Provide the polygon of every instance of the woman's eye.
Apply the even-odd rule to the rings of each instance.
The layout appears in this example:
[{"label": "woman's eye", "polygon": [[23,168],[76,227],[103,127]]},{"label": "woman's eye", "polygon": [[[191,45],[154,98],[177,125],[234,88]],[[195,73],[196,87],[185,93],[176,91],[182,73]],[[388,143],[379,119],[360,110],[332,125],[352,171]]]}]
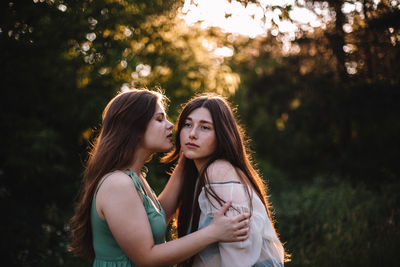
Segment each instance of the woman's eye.
[{"label": "woman's eye", "polygon": [[211,128],[207,126],[202,126],[202,129],[207,130],[209,130]]},{"label": "woman's eye", "polygon": [[189,123],[184,123],[184,127],[191,127],[191,124]]}]

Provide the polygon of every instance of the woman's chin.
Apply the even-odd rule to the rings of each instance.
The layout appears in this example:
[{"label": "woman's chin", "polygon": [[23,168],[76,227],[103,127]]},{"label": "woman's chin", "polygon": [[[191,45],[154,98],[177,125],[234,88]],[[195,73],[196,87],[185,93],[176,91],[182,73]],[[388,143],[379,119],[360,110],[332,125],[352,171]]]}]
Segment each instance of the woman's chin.
[{"label": "woman's chin", "polygon": [[174,146],[172,143],[170,146],[166,148],[163,152],[168,152],[172,150]]},{"label": "woman's chin", "polygon": [[172,143],[170,146],[166,146],[161,148],[159,148],[157,152],[163,153],[171,151],[174,146],[173,145]]},{"label": "woman's chin", "polygon": [[197,158],[193,155],[190,154],[192,153],[187,153],[183,152],[183,154],[185,157],[186,158],[191,160],[195,160]]}]

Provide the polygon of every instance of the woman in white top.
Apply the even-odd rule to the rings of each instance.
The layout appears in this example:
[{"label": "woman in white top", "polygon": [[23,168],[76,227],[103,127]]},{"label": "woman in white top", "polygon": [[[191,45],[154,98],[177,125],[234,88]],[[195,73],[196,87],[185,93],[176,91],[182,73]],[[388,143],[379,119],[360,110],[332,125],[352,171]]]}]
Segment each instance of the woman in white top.
[{"label": "woman in white top", "polygon": [[178,236],[181,237],[209,225],[219,208],[228,201],[232,201],[232,206],[225,215],[232,216],[246,212],[251,212],[249,238],[245,241],[234,243],[223,242],[212,244],[190,259],[180,264],[180,266],[222,266],[231,267],[238,266],[242,267],[253,266],[283,266],[285,256],[284,249],[278,237],[271,220],[265,186],[260,176],[250,162],[244,139],[244,134],[237,122],[229,103],[221,96],[207,94],[192,98],[184,107],[178,119],[176,137],[176,147],[163,160],[167,162],[177,159],[181,151],[186,158],[183,168],[184,184],[179,198],[180,204],[178,219]]},{"label": "woman in white top", "polygon": [[165,111],[165,98],[162,94],[144,89],[136,89],[116,95],[105,108],[100,132],[90,152],[88,161],[75,214],[70,221],[72,238],[70,248],[75,255],[93,259],[93,267],[170,266],[191,257],[212,243],[220,241],[241,241],[247,238],[248,216],[242,214],[234,218],[227,218],[224,214],[229,205],[224,206],[209,227],[173,241],[165,242],[165,232],[170,219],[175,212],[178,204],[178,195],[182,188],[182,180],[181,169],[178,164],[162,193],[157,197],[147,182],[143,171],[144,165],[155,153],[169,151],[173,146],[171,137],[173,125],[168,120]]}]

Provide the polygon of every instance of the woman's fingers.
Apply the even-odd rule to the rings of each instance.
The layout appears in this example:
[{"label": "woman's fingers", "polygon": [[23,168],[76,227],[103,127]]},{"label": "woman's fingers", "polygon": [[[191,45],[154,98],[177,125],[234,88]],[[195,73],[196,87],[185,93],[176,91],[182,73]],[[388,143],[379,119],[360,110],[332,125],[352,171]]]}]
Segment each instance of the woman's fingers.
[{"label": "woman's fingers", "polygon": [[232,241],[244,241],[248,239],[248,234],[242,236],[238,236]]},{"label": "woman's fingers", "polygon": [[229,209],[231,205],[231,203],[233,202],[229,201],[225,203],[216,213],[217,216],[221,216],[225,214]]},{"label": "woman's fingers", "polygon": [[250,213],[242,213],[244,214],[240,214],[233,218],[235,218],[235,221],[240,222],[247,219],[247,221],[250,217]]},{"label": "woman's fingers", "polygon": [[232,218],[234,223],[234,231],[233,233],[234,241],[243,241],[247,239],[248,238],[249,230],[249,226],[250,218],[249,220],[250,215],[249,213],[245,213],[243,214],[237,215],[236,217]]},{"label": "woman's fingers", "polygon": [[235,234],[235,235],[237,238],[242,237],[247,235],[249,231],[249,227],[246,227],[242,228],[236,231]]},{"label": "woman's fingers", "polygon": [[222,242],[231,242],[240,241],[242,238],[242,236],[238,237],[243,231],[237,232],[245,224],[245,220],[243,220],[243,216],[238,216],[232,217],[224,216],[231,206],[231,200],[222,205],[221,207],[215,214],[214,218],[210,226],[214,233],[213,235],[217,237],[217,241]]},{"label": "woman's fingers", "polygon": [[225,216],[225,214],[229,209],[231,207],[232,201],[228,201],[216,212],[214,218],[212,222],[212,227],[218,234],[218,240],[221,242],[234,242],[243,241],[248,238],[249,231],[249,227],[250,213],[245,213],[241,214],[231,217]]},{"label": "woman's fingers", "polygon": [[[249,229],[249,220],[247,219],[235,224],[233,235],[236,238],[242,238],[248,235]],[[241,240],[244,240],[248,238],[245,238]]]},{"label": "woman's fingers", "polygon": [[186,159],[183,153],[181,151],[178,159],[178,164],[183,165],[183,163],[184,163]]},{"label": "woman's fingers", "polygon": [[242,229],[248,227],[249,223],[249,219],[245,219],[245,220],[240,221],[237,226],[238,231],[240,229]]}]

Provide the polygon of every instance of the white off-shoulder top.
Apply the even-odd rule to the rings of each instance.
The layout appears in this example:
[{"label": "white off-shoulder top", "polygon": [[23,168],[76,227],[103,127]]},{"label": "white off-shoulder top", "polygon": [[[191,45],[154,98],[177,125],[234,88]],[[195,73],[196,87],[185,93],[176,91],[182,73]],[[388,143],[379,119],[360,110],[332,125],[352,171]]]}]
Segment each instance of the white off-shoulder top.
[{"label": "white off-shoulder top", "polygon": [[[284,251],[282,246],[277,237],[267,213],[266,209],[259,197],[249,186],[248,186],[252,202],[252,214],[249,224],[249,237],[246,241],[228,243],[224,242],[215,243],[209,246],[195,256],[193,267],[205,266],[210,267],[216,266],[227,267],[248,267],[252,266],[261,267],[267,266],[270,267],[283,266],[284,258]],[[219,183],[212,183],[205,185],[211,187],[218,196],[225,201],[232,201],[231,207],[226,214],[226,216],[235,216],[241,213],[250,212],[250,206],[249,199],[244,187],[246,186],[237,181]],[[217,201],[210,196],[206,198],[204,186],[198,198],[198,200],[201,212],[199,222],[199,229],[203,228],[210,224],[215,214],[220,207]]]}]

